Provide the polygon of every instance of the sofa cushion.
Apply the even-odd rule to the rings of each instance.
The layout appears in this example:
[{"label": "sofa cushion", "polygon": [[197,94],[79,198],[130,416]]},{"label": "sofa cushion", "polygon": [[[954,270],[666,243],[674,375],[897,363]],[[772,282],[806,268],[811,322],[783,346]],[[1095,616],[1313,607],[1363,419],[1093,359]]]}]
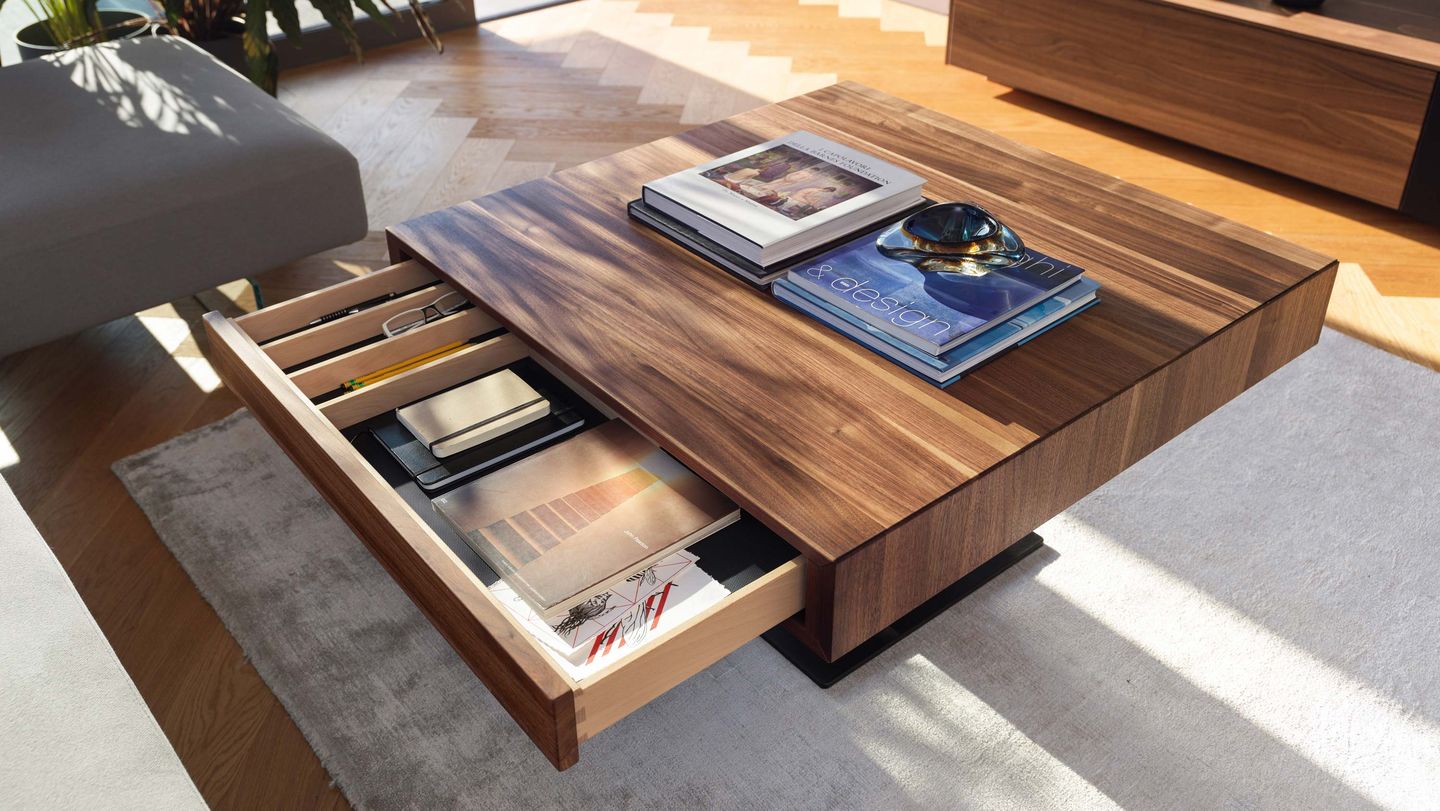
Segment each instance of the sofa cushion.
[{"label": "sofa cushion", "polygon": [[363,238],[368,228],[356,160],[345,148],[193,44],[174,37],[147,37],[78,49],[0,69],[0,234],[0,354]]}]

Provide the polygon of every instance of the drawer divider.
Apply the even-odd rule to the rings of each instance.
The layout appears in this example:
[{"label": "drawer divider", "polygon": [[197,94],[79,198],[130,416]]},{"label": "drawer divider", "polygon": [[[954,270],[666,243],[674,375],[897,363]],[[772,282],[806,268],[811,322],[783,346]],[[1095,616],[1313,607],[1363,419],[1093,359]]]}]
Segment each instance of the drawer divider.
[{"label": "drawer divider", "polygon": [[439,281],[434,274],[417,262],[410,260],[350,279],[335,285],[269,306],[233,319],[255,342],[262,342],[304,327],[311,322],[329,313],[392,293],[406,292]]},{"label": "drawer divider", "polygon": [[345,382],[456,341],[467,340],[497,329],[499,325],[492,317],[477,308],[471,308],[378,343],[366,345],[328,360],[308,366],[289,375],[293,383],[309,398],[338,389]]},{"label": "drawer divider", "polygon": [[362,421],[423,398],[436,392],[518,360],[529,355],[529,348],[512,334],[502,334],[481,343],[472,345],[427,364],[327,401],[317,408],[338,429],[344,429]]},{"label": "drawer divider", "polygon": [[326,354],[381,335],[383,322],[406,310],[419,309],[452,291],[448,284],[442,284],[422,289],[304,331],[275,340],[259,347],[282,370]]}]

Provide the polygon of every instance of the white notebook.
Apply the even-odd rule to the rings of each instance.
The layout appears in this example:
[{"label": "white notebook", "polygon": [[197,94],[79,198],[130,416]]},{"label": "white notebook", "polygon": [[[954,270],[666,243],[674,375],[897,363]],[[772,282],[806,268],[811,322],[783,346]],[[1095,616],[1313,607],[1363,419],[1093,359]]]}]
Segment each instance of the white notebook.
[{"label": "white notebook", "polygon": [[396,418],[418,439],[427,444],[438,459],[470,448],[548,415],[551,405],[537,391],[511,370],[506,369],[397,410]]}]

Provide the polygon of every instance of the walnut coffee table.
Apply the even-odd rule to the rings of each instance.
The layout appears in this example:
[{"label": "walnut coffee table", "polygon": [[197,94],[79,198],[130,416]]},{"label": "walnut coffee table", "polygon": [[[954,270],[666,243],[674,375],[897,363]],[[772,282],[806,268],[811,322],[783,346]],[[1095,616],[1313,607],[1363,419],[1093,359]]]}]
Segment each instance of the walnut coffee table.
[{"label": "walnut coffee table", "polygon": [[[1038,543],[1030,531],[1316,343],[1337,265],[1327,257],[858,85],[841,84],[403,223],[388,232],[393,267],[233,320],[212,312],[206,319],[221,374],[557,768],[576,763],[579,743],[776,625],[817,662],[844,658],[1005,551],[1012,559]],[[492,598],[484,585],[495,578],[438,530],[427,506],[365,452],[355,430],[367,419],[528,355],[564,377],[605,412],[625,419],[744,507],[749,528],[700,555],[723,566],[730,597],[627,658],[582,682],[571,680]],[[931,198],[975,201],[990,209],[1038,249],[1081,265],[1103,285],[1100,305],[940,390],[797,314],[627,219],[625,205],[651,179],[800,128],[849,144],[924,175]],[[381,384],[327,399],[341,381],[433,347],[491,332],[498,325],[509,331]],[[428,302],[453,287],[478,305],[395,339],[364,344],[391,313]],[[400,296],[352,315],[296,332],[321,314],[392,292]]]}]

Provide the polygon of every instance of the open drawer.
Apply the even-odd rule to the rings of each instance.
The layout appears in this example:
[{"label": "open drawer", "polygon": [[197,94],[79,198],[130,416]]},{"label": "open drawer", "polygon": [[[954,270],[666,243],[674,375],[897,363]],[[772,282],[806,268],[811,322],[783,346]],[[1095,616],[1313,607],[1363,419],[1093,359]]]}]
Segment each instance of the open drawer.
[{"label": "open drawer", "polygon": [[[787,546],[777,560],[768,560],[726,598],[621,659],[577,683],[490,593],[481,577],[359,452],[343,432],[363,421],[528,356],[546,362],[477,307],[451,314],[395,337],[377,340],[385,319],[432,302],[449,289],[416,263],[407,262],[231,320],[213,311],[204,318],[217,371],[554,765],[563,770],[578,761],[578,745],[803,608],[805,567]],[[344,381],[456,341],[470,341],[462,349],[373,384],[340,394]],[[593,394],[567,380],[577,393],[593,401]]]}]

